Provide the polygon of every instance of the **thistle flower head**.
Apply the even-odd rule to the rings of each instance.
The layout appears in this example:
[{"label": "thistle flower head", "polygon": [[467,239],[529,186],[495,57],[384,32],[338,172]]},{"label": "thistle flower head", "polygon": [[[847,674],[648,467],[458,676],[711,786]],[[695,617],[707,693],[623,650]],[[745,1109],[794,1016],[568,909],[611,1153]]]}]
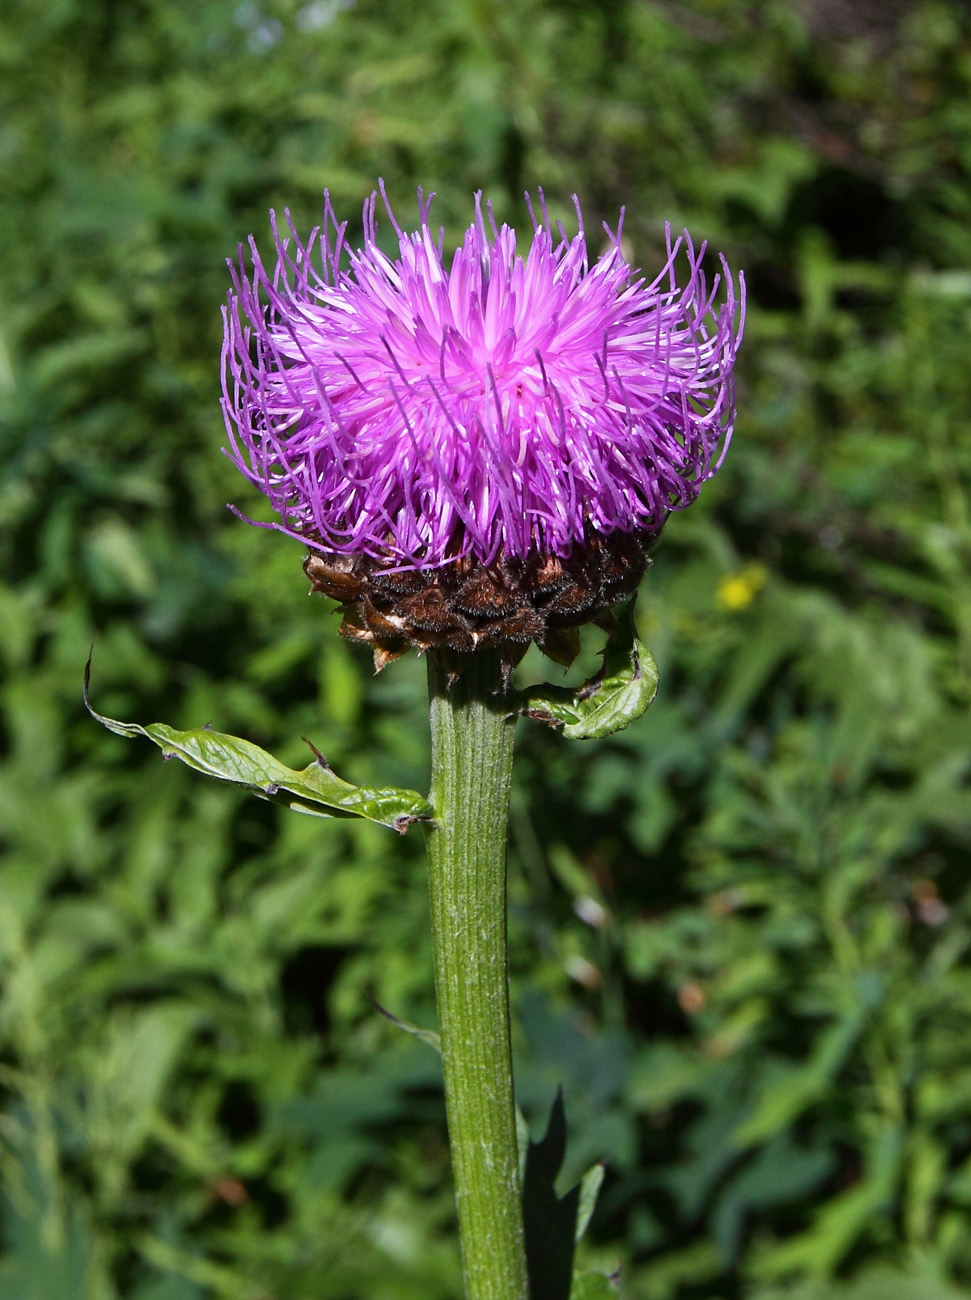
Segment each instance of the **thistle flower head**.
[{"label": "thistle flower head", "polygon": [[744,283],[737,289],[724,259],[710,280],[704,268],[705,248],[667,231],[665,264],[652,281],[630,267],[621,245],[621,223],[591,265],[578,204],[578,234],[552,227],[542,203],[526,249],[476,196],[475,219],[449,264],[442,235],[429,227],[430,202],[419,190],[419,226],[413,233],[398,226],[381,188],[398,253],[390,258],[377,244],[376,194],[364,204],[364,247],[351,251],[326,195],[323,224],[303,243],[285,213],[286,230],[273,219],[276,264],[269,271],[251,237],[248,267],[241,247],[225,319],[223,403],[232,457],[242,473],[266,494],[280,518],[276,526],[329,556],[367,557],[397,571],[431,570],[460,559],[484,566],[539,555],[564,558],[596,536],[657,534],[669,513],[689,505],[723,458],[735,420],[732,370],[744,315]]}]

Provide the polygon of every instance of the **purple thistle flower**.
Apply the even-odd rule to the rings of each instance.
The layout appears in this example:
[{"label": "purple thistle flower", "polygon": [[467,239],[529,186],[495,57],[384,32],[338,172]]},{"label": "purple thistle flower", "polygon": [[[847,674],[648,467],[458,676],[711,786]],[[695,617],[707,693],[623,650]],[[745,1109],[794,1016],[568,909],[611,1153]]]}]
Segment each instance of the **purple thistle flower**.
[{"label": "purple thistle flower", "polygon": [[668,227],[666,264],[650,284],[628,264],[620,247],[623,215],[606,251],[591,266],[578,203],[579,234],[571,238],[530,211],[534,236],[524,258],[511,227],[497,225],[477,194],[475,220],[446,270],[443,231],[433,238],[428,222],[431,199],[419,194],[419,229],[406,233],[396,222],[381,186],[382,199],[398,238],[399,256],[391,261],[376,244],[376,193],[364,205],[364,248],[349,252],[326,193],[323,225],[303,244],[285,213],[289,235],[273,224],[277,264],[269,274],[251,237],[249,274],[241,246],[225,317],[223,405],[233,461],[266,494],[282,520],[273,526],[330,555],[367,556],[400,569],[431,569],[465,555],[483,564],[540,553],[564,557],[592,534],[657,534],[669,513],[690,504],[724,457],[734,422],[733,364],[744,324],[744,279],[737,290],[725,260],[709,284],[703,268],[706,244],[696,250],[687,231],[673,244]]}]

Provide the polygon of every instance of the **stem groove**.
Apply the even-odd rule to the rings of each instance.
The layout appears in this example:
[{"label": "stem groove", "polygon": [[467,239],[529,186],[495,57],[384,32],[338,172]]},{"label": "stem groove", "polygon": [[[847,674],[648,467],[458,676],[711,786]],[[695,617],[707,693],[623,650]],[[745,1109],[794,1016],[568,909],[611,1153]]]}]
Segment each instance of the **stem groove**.
[{"label": "stem groove", "polygon": [[462,1247],[467,1300],[528,1300],[512,1077],[506,945],[506,839],[515,723],[500,692],[501,674],[498,657],[490,651],[470,655],[462,674],[451,683],[443,657],[435,650],[428,653],[432,744],[431,798],[436,817],[428,832],[429,875],[437,1002],[441,1034],[448,1127]]}]

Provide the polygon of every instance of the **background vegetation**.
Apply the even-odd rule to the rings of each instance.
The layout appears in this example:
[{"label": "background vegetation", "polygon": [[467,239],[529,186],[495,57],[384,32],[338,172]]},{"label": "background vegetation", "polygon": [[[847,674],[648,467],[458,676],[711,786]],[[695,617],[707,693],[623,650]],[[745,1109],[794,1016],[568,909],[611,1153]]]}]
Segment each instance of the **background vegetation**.
[{"label": "background vegetation", "polygon": [[251,230],[266,242],[271,205],[312,225],[326,184],[351,223],[380,175],[403,216],[419,183],[438,191],[437,212],[455,241],[482,186],[502,218],[523,222],[522,189],[540,186],[568,225],[576,190],[590,230],[624,204],[634,260],[656,266],[666,218],[747,269],[751,294],[736,445],[699,505],[669,525],[642,593],[638,620],[663,669],[660,699],[640,725],[587,748],[522,725],[511,872],[518,1087],[535,1128],[564,1084],[573,1175],[600,1157],[609,1164],[584,1263],[621,1269],[624,1300],[947,1300],[971,1293],[971,729],[971,366],[971,24],[961,0],[422,0],[45,0],[9,0],[0,14],[0,658],[3,662],[0,911],[0,1159],[3,1177],[0,1295],[18,1300],[456,1300],[460,1281],[436,1056],[375,1013],[370,997],[421,1025],[434,1024],[421,838],[297,818],[207,782],[99,729],[80,709],[81,666],[93,642],[95,703],[113,716],[238,731],[301,766],[308,735],[348,778],[423,786],[428,762],[421,664],[407,659],[372,681],[367,657],[339,640],[324,601],[307,601],[297,545],[239,524],[223,504],[260,508],[223,456],[217,389],[224,260]]}]

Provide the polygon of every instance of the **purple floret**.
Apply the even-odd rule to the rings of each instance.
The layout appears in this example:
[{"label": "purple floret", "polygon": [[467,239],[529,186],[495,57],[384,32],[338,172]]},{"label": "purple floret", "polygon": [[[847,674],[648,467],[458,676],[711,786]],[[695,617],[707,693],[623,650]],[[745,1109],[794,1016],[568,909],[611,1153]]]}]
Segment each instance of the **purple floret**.
[{"label": "purple floret", "polygon": [[591,532],[658,532],[669,512],[688,506],[724,458],[735,416],[732,370],[744,319],[744,279],[737,289],[724,258],[710,285],[702,268],[706,244],[696,250],[687,231],[673,244],[668,227],[666,264],[650,284],[627,263],[621,248],[622,219],[608,249],[591,266],[582,225],[574,238],[531,213],[534,234],[526,256],[517,253],[516,231],[496,223],[476,196],[476,217],[446,270],[442,231],[434,238],[427,222],[431,200],[419,194],[420,229],[406,233],[396,222],[381,190],[398,242],[398,256],[392,261],[376,245],[376,193],[364,205],[364,248],[350,252],[326,194],[323,224],[302,244],[286,212],[287,233],[274,226],[276,265],[268,272],[251,237],[248,272],[241,247],[225,317],[223,406],[233,461],[266,494],[282,521],[274,526],[327,553],[370,556],[399,566],[432,568],[464,554],[483,562],[540,551],[564,557]]}]

